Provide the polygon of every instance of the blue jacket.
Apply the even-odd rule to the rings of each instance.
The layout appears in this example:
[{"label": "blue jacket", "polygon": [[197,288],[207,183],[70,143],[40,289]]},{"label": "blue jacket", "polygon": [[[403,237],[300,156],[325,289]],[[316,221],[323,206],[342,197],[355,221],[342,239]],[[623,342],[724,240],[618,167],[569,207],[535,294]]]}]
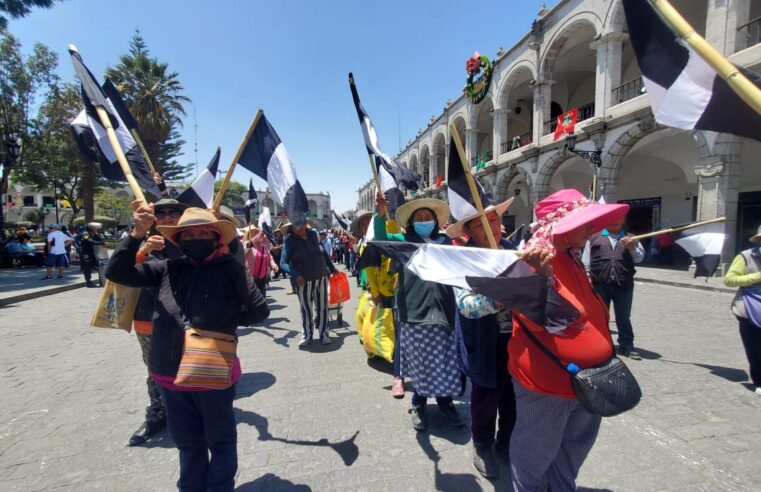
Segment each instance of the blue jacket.
[{"label": "blue jacket", "polygon": [[[456,313],[455,320],[455,336],[459,366],[461,371],[474,383],[482,387],[497,388],[497,370],[507,371],[507,367],[497,368],[497,350],[507,351],[507,346],[498,348],[499,326],[496,320],[496,315],[490,315],[477,319],[469,319],[460,314],[459,309],[455,309]],[[515,249],[513,243],[503,238],[500,243],[504,249]],[[475,246],[471,240],[465,245],[471,248]]]}]

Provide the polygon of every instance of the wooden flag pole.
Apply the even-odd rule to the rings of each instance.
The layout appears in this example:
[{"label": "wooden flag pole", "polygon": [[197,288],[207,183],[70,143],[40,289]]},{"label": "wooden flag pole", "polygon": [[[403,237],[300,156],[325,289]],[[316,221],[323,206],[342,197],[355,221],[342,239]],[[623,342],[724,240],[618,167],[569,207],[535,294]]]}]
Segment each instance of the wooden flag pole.
[{"label": "wooden flag pole", "polygon": [[456,126],[451,122],[449,128],[463,167],[465,176],[469,186],[473,199],[476,208],[480,217],[483,228],[489,241],[491,249],[497,249],[496,241],[491,233],[491,229],[483,209],[483,205],[480,198],[476,185],[475,180],[471,173],[465,153]]},{"label": "wooden flag pole", "polygon": [[158,174],[158,173],[151,160],[135,128],[130,129],[131,134],[135,140],[149,168],[152,173]]},{"label": "wooden flag pole", "polygon": [[256,114],[252,122],[244,139],[241,143],[236,153],[220,187],[220,189],[214,200],[212,208],[216,210],[220,205],[225,192],[230,182],[236,165],[241,156],[263,113],[261,109],[259,109]]},{"label": "wooden flag pole", "polygon": [[684,226],[675,228],[670,228],[652,232],[635,236],[631,236],[631,239],[639,240],[656,236],[669,233],[681,232],[681,231],[709,224],[714,223],[722,222],[726,220],[726,217],[720,217],[714,219],[698,222]]},{"label": "wooden flag pole", "polygon": [[[372,172],[373,172],[373,178],[376,186],[377,192],[384,193],[381,187],[379,178],[376,166],[372,157],[369,153],[368,156]],[[382,215],[389,219],[389,212],[387,206]]]},{"label": "wooden flag pole", "polygon": [[757,86],[741,73],[739,69],[696,32],[678,11],[666,0],[649,0],[653,6],[676,33],[710,65],[745,102],[761,115],[761,90]]},{"label": "wooden flag pole", "polygon": [[100,121],[106,132],[110,144],[117,158],[119,164],[136,199],[141,201],[147,203],[142,190],[134,176],[119,143],[114,129],[110,121],[107,111],[101,106],[96,106],[95,108]]}]

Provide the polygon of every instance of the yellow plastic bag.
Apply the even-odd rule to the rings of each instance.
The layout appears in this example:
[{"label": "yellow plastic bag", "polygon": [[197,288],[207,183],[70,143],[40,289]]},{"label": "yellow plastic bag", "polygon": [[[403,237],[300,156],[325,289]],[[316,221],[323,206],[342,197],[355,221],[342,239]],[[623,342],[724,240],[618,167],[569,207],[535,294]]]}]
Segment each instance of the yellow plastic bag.
[{"label": "yellow plastic bag", "polygon": [[106,281],[101,298],[91,321],[92,327],[121,329],[131,333],[134,313],[135,309],[141,289],[121,285]]},{"label": "yellow plastic bag", "polygon": [[373,306],[366,315],[363,322],[361,339],[365,350],[369,356],[378,356],[390,362],[393,362],[393,356],[395,340],[395,329],[392,309]]},{"label": "yellow plastic bag", "polygon": [[355,316],[355,320],[357,325],[357,329],[361,344],[362,343],[363,331],[363,323],[366,315],[369,311],[371,307],[371,297],[370,292],[364,291],[360,294],[358,307]]}]

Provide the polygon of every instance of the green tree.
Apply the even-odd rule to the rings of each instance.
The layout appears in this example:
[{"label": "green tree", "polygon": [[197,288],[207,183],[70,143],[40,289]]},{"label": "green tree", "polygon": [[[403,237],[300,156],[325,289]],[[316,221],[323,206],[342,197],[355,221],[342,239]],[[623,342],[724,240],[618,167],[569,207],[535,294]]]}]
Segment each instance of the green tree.
[{"label": "green tree", "polygon": [[[16,19],[24,17],[30,13],[33,7],[46,8],[50,8],[54,4],[55,0],[0,0],[0,12],[6,14],[12,18]],[[0,30],[6,30],[8,21],[7,17],[4,15],[0,15]]]},{"label": "green tree", "polygon": [[81,97],[79,87],[73,84],[65,84],[53,89],[42,104],[28,136],[25,165],[17,170],[14,180],[32,185],[38,190],[55,189],[59,196],[68,201],[75,216],[80,212],[79,199],[84,203],[85,221],[92,221],[94,214],[94,193],[104,180],[98,179],[98,172],[95,164],[84,159],[79,151],[69,128],[70,121],[75,118],[81,107]]},{"label": "green tree", "polygon": [[140,128],[140,134],[149,156],[159,172],[166,180],[177,180],[185,178],[189,174],[190,166],[179,164],[175,159],[181,155],[180,148],[183,142],[178,140],[178,134],[176,130],[182,127],[181,116],[186,115],[184,104],[190,102],[189,98],[182,94],[184,89],[179,79],[179,73],[170,70],[168,65],[151,56],[146,44],[137,30],[131,39],[129,52],[121,56],[118,64],[106,70],[106,75],[116,85]]},{"label": "green tree", "polygon": [[[243,205],[247,199],[248,193],[248,186],[237,182],[231,181],[228,186],[220,204],[222,204],[232,208],[237,206],[238,207]],[[215,196],[218,194],[223,180],[216,181],[214,186]]]},{"label": "green tree", "polygon": [[99,192],[95,195],[95,205],[96,213],[105,215],[114,219],[119,224],[123,224],[128,222],[132,212],[132,208],[129,198],[118,196],[111,191],[104,190]]}]

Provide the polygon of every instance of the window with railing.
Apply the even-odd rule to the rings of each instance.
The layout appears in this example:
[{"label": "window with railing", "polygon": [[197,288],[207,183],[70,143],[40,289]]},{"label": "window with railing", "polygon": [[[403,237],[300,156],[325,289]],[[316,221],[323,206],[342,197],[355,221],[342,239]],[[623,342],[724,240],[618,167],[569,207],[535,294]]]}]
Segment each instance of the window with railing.
[{"label": "window with railing", "polygon": [[501,152],[504,153],[512,151],[532,143],[532,134],[530,131],[513,137],[508,137],[507,141],[501,143]]},{"label": "window with railing", "polygon": [[614,88],[612,92],[612,104],[614,105],[619,104],[634,98],[644,93],[644,86],[642,76]]},{"label": "window with railing", "polygon": [[[595,106],[594,101],[581,106],[577,108],[577,123],[584,121],[593,117],[595,110]],[[554,133],[557,127],[557,117],[550,120],[544,122],[544,135],[546,135]]]},{"label": "window with railing", "polygon": [[738,31],[745,34],[746,38],[746,47],[750,47],[761,43],[761,17],[758,17],[743,25],[738,27]]}]

